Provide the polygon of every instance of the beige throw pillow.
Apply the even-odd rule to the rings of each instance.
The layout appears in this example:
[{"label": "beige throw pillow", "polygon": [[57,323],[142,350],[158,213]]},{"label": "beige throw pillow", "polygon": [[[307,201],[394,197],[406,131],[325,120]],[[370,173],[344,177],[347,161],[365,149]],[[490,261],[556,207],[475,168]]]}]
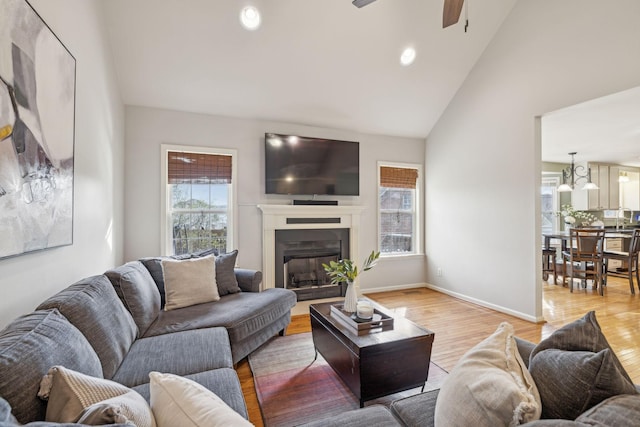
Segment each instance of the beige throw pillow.
[{"label": "beige throw pillow", "polygon": [[155,427],[155,421],[149,406],[143,397],[134,391],[118,383],[108,380],[94,377],[70,370],[60,366],[54,366],[42,379],[38,396],[47,401],[46,420],[61,423],[75,423],[82,419],[85,423],[92,420],[99,421],[103,424],[122,423],[130,422],[139,427]]},{"label": "beige throw pillow", "polygon": [[183,260],[163,259],[161,263],[164,277],[166,303],[164,309],[166,311],[198,304],[215,301],[220,299],[216,282],[215,260],[215,256],[207,256],[207,257]]},{"label": "beige throw pillow", "polygon": [[149,373],[150,381],[150,404],[159,427],[225,427],[232,426],[237,427],[254,426],[231,408],[218,396],[203,386],[189,379],[171,374],[166,374],[155,372]]},{"label": "beige throw pillow", "polygon": [[541,403],[537,388],[518,351],[514,336],[514,328],[504,321],[494,333],[465,354],[444,381],[438,396],[435,411],[435,426],[469,426],[478,427],[515,426],[539,419],[541,414]]}]

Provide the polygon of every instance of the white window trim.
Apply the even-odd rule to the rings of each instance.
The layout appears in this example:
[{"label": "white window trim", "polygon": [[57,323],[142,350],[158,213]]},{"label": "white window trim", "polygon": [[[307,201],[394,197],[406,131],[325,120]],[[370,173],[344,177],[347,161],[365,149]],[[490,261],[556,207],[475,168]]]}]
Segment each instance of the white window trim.
[{"label": "white window trim", "polygon": [[377,161],[377,168],[376,192],[377,204],[376,208],[377,216],[377,247],[380,252],[382,243],[380,238],[381,232],[381,211],[380,206],[381,202],[380,197],[380,171],[381,167],[409,168],[418,170],[418,179],[416,180],[415,197],[414,203],[416,212],[413,230],[414,244],[414,252],[408,253],[393,253],[383,254],[381,251],[381,257],[387,258],[398,257],[403,257],[420,256],[424,254],[423,247],[423,240],[421,237],[422,222],[423,215],[422,196],[421,198],[422,190],[423,168],[421,164],[393,162],[383,161]]},{"label": "white window trim", "polygon": [[169,144],[161,144],[161,182],[162,189],[160,197],[161,228],[160,232],[161,240],[161,255],[171,255],[173,252],[173,238],[172,233],[169,233],[170,226],[169,222],[170,218],[168,214],[170,207],[169,191],[168,176],[168,152],[173,151],[179,151],[191,153],[200,153],[224,155],[232,156],[232,183],[229,196],[229,205],[227,229],[227,251],[234,250],[237,240],[237,208],[237,189],[238,185],[237,176],[237,150],[207,147]]}]

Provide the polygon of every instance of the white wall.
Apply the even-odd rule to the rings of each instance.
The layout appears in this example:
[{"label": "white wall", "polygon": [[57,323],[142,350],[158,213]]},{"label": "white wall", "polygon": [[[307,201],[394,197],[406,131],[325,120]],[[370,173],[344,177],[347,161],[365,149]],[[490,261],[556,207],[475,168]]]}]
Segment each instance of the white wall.
[{"label": "white wall", "polygon": [[[257,204],[291,204],[291,198],[264,195],[264,132],[271,132],[360,141],[360,197],[340,197],[340,204],[363,205],[367,208],[362,217],[360,242],[361,262],[371,250],[376,249],[377,219],[377,170],[377,160],[420,163],[424,157],[424,140],[367,135],[349,131],[309,127],[301,125],[230,118],[140,107],[127,106],[126,110],[125,211],[126,236],[124,250],[125,260],[160,254],[160,144],[164,143],[237,149],[238,153],[238,265],[247,268],[262,269],[262,216]],[[363,275],[361,281],[362,290],[400,285],[424,283],[424,256],[417,256],[400,260],[384,260],[374,270]]]},{"label": "white wall", "polygon": [[74,205],[74,245],[0,260],[0,328],[16,317],[32,310],[47,297],[88,275],[98,274],[121,262],[123,230],[123,179],[124,111],[119,96],[106,38],[100,3],[94,0],[31,0],[31,4],[74,56],[76,61],[75,172]]},{"label": "white wall", "polygon": [[[442,290],[532,319],[541,319],[541,291],[539,217],[540,143],[536,136],[536,116],[567,106],[640,85],[640,2],[636,0],[603,1],[599,0],[519,0],[501,28],[427,139],[426,158],[426,185],[427,281]],[[437,268],[442,268],[442,277],[436,275]]]}]

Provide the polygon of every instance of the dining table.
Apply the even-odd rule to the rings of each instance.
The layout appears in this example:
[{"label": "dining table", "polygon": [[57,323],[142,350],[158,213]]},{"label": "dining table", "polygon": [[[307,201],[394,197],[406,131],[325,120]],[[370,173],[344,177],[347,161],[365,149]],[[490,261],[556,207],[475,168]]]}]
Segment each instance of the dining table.
[{"label": "dining table", "polygon": [[[571,239],[571,234],[569,230],[564,231],[560,231],[548,233],[543,233],[542,235],[544,239],[544,244],[543,248],[551,248],[552,240],[561,240],[561,251],[566,251]],[[630,239],[633,233],[633,230],[627,229],[618,230],[614,229],[609,230],[605,229],[605,239]],[[563,276],[562,285],[566,284],[565,278]],[[623,245],[623,247],[628,247],[628,243]],[[557,278],[553,281],[557,284]]]},{"label": "dining table", "polygon": [[[561,240],[561,248],[564,252],[567,248],[571,235],[569,231],[565,230],[566,231],[560,231],[549,233],[543,233],[544,243],[543,248],[551,248],[551,240]],[[615,230],[616,229],[606,230],[605,228],[605,239],[610,238],[631,238],[633,230],[629,229]]]}]

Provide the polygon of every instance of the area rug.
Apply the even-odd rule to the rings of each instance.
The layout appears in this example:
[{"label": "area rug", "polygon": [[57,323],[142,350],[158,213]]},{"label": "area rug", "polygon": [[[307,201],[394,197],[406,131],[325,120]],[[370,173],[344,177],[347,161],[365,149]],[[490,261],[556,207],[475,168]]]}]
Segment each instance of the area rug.
[{"label": "area rug", "polygon": [[[304,333],[280,337],[276,337],[249,356],[249,363],[253,374],[257,395],[265,426],[270,427],[285,427],[294,426],[354,409],[359,408],[359,402],[320,354],[316,361],[313,360],[315,353],[311,333]],[[429,378],[425,386],[425,391],[438,388],[448,373],[431,362],[429,370]],[[365,402],[365,406],[376,404],[388,405],[394,400],[420,393],[421,387]]]}]

